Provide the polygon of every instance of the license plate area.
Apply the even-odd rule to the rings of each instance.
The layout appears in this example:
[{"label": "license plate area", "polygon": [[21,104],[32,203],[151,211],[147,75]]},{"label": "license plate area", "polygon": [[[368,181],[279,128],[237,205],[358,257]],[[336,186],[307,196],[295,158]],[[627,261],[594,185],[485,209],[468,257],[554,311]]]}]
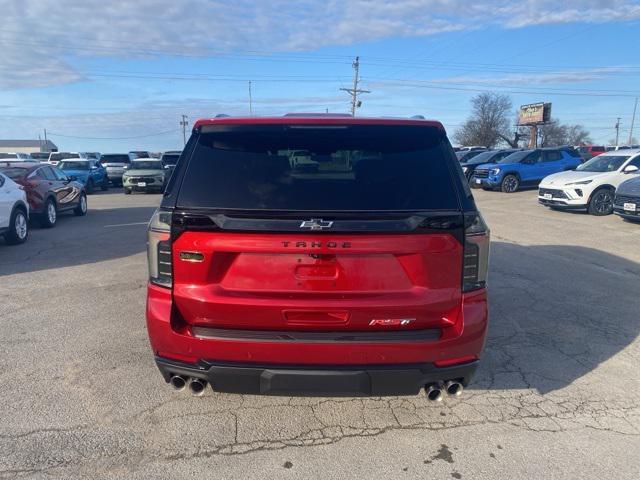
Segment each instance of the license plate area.
[{"label": "license plate area", "polygon": [[623,208],[625,211],[636,212],[637,208],[636,204],[634,203],[624,203]]},{"label": "license plate area", "polygon": [[147,183],[146,185],[146,182],[138,182],[137,185],[139,187],[146,187]]},{"label": "license plate area", "polygon": [[543,196],[544,199],[547,200],[552,200],[553,197],[551,193],[545,193]]}]

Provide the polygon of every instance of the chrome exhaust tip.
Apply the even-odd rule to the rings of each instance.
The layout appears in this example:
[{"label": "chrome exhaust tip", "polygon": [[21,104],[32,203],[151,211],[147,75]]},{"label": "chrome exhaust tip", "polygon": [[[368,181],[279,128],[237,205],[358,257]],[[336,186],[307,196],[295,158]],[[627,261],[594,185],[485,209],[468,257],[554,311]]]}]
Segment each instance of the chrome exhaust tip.
[{"label": "chrome exhaust tip", "polygon": [[200,396],[204,395],[208,383],[204,380],[196,378],[192,378],[189,382],[189,390],[193,396]]},{"label": "chrome exhaust tip", "polygon": [[456,381],[447,381],[445,384],[445,390],[449,396],[459,396],[463,393],[464,387],[460,382]]},{"label": "chrome exhaust tip", "polygon": [[443,397],[442,390],[440,384],[433,384],[425,386],[425,393],[429,401],[438,402],[442,401]]},{"label": "chrome exhaust tip", "polygon": [[181,391],[185,389],[187,384],[187,379],[186,379],[182,376],[178,375],[174,375],[170,378],[169,382],[172,388],[177,391]]}]

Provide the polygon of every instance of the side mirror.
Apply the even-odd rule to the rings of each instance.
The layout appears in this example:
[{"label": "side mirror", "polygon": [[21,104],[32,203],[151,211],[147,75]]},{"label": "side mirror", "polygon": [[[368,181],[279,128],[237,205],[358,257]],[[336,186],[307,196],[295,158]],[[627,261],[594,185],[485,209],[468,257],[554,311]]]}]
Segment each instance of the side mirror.
[{"label": "side mirror", "polygon": [[639,167],[638,167],[634,165],[627,165],[623,170],[624,173],[635,173],[639,171],[640,170]]}]

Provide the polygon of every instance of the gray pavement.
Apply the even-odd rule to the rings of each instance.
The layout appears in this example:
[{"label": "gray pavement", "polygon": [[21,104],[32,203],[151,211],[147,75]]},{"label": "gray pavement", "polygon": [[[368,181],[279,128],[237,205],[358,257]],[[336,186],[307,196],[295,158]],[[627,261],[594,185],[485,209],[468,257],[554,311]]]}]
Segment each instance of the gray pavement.
[{"label": "gray pavement", "polygon": [[209,392],[200,399],[171,391],[163,382],[153,362],[146,335],[144,317],[146,273],[145,225],[160,197],[156,195],[125,196],[119,191],[90,195],[87,217],[63,216],[55,230],[34,229],[27,244],[14,247],[0,245],[0,478],[106,478],[110,479],[265,478],[307,479],[382,478],[475,478],[640,479],[640,292],[640,226],[612,217],[598,218],[576,213],[553,212],[537,205],[534,190],[510,195],[493,192],[474,192],[493,233],[491,268],[491,325],[482,367],[463,397],[432,405],[423,396],[390,398],[348,399],[241,396]]}]

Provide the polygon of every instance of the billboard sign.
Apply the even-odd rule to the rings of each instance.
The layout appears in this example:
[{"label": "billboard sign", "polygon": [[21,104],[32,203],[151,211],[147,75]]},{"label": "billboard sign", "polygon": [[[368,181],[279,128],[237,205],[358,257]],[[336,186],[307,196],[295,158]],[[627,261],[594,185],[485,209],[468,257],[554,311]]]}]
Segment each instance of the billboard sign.
[{"label": "billboard sign", "polygon": [[549,121],[551,117],[551,103],[535,103],[521,106],[518,117],[518,125],[535,125],[545,123]]}]

